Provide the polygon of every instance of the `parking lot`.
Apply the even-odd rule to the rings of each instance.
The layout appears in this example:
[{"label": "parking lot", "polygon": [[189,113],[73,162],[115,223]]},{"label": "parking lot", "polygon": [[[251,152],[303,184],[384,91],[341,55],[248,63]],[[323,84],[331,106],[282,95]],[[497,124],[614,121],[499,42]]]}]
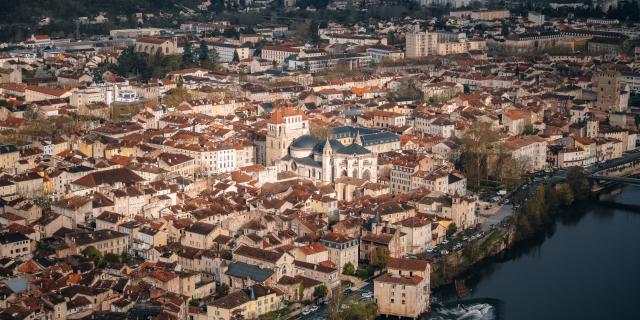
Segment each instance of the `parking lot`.
[{"label": "parking lot", "polygon": [[[353,291],[349,289],[345,290],[345,296],[343,304],[343,310],[347,305],[350,300],[373,300],[373,280],[370,280],[365,286],[357,290],[353,290]],[[327,305],[322,303],[311,306],[307,306],[308,309],[301,314],[298,319],[305,320],[317,320],[326,319],[325,315],[327,306]],[[362,297],[364,293],[368,297]]]}]

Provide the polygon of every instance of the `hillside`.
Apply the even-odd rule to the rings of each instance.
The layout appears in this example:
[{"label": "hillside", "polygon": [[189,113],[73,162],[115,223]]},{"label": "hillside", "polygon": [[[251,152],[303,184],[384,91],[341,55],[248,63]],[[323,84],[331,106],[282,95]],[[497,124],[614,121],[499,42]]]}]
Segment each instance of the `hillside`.
[{"label": "hillside", "polygon": [[[104,12],[109,21],[102,26],[98,25],[84,26],[85,32],[96,33],[101,29],[108,31],[109,27],[119,26],[128,27],[138,27],[130,18],[126,21],[117,19],[118,16],[124,16],[131,17],[137,13],[152,13],[158,18],[162,12],[167,18],[176,15],[188,8],[194,10],[204,1],[200,0],[22,0],[18,1],[12,0],[0,0],[0,41],[20,41],[31,34],[40,32],[51,33],[59,32],[65,34],[75,31],[75,20],[80,17],[94,18]],[[50,23],[46,26],[37,26],[43,18],[50,18]]]}]

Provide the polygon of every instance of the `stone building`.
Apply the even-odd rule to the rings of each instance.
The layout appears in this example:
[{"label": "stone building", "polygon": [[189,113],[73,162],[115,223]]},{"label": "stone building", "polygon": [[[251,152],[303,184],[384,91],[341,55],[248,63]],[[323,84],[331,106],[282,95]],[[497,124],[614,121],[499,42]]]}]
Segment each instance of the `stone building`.
[{"label": "stone building", "polygon": [[134,49],[135,52],[139,52],[146,53],[150,55],[160,54],[161,55],[174,55],[178,53],[177,45],[176,41],[172,39],[168,39],[149,37],[143,37],[137,39]]},{"label": "stone building", "polygon": [[297,138],[304,135],[309,134],[309,125],[308,121],[301,110],[290,107],[279,108],[273,111],[268,121],[268,132],[266,136],[266,165],[274,165],[279,160],[286,156],[290,144]]},{"label": "stone building", "polygon": [[416,319],[422,314],[427,311],[429,307],[430,285],[430,263],[424,260],[402,259],[398,259],[390,258],[387,265],[387,273],[379,277],[374,280],[374,300],[378,307],[378,313],[387,316],[406,317]]},{"label": "stone building", "polygon": [[597,96],[595,106],[598,109],[603,111],[620,112],[626,112],[628,108],[629,95],[629,87],[622,80],[621,74],[617,71],[613,70],[605,70],[597,75],[594,80],[596,94]]}]

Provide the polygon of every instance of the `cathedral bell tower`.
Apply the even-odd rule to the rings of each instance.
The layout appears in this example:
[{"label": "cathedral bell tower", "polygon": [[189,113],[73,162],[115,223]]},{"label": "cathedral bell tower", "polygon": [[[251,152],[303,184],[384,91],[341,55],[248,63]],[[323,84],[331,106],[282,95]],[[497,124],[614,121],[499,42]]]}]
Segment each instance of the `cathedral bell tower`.
[{"label": "cathedral bell tower", "polygon": [[322,181],[328,183],[333,182],[334,171],[332,157],[333,159],[333,151],[330,143],[328,137],[324,144],[322,156]]}]

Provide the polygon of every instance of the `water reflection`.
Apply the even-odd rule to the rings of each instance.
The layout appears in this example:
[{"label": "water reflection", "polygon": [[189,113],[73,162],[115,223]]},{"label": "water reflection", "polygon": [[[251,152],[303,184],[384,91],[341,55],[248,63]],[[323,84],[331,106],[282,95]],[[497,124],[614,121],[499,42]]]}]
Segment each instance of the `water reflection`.
[{"label": "water reflection", "polygon": [[[640,240],[640,188],[629,187],[612,200],[617,203],[585,202],[564,211],[548,229],[531,239],[517,244],[499,256],[488,259],[461,277],[472,291],[470,300],[458,300],[453,285],[440,288],[433,295],[448,303],[444,305],[435,305],[430,319],[444,320],[467,319],[499,319],[495,312],[500,311],[501,319],[516,319],[520,320],[539,319],[638,319],[637,314],[630,307],[637,303],[637,289],[640,285],[640,276],[636,269],[640,262],[640,251],[637,246]],[[611,308],[606,310],[601,307],[603,301],[607,301]]]}]

